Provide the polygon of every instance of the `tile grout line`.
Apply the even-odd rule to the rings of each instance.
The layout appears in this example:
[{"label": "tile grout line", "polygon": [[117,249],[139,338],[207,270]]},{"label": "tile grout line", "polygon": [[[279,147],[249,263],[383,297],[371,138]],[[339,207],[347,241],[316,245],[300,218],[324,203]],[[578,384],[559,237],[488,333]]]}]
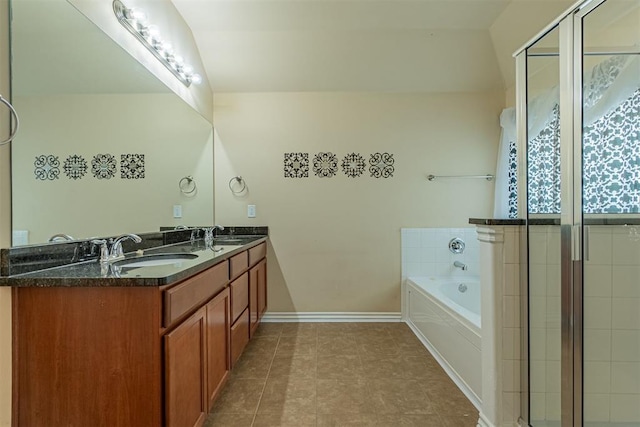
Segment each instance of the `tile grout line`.
[{"label": "tile grout line", "polygon": [[280,341],[282,330],[278,335],[278,340],[277,344],[270,361],[269,366],[263,387],[252,419],[251,426],[252,427],[254,426],[257,415],[266,386],[269,379],[270,373],[274,359],[278,349]]}]

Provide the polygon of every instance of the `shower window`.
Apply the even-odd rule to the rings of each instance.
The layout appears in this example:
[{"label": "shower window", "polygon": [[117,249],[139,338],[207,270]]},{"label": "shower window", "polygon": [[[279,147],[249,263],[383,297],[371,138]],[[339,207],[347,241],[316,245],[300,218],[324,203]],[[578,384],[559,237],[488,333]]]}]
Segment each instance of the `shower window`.
[{"label": "shower window", "polygon": [[[640,135],[637,130],[640,126],[640,89],[636,88],[631,96],[618,102],[598,118],[585,125],[583,132],[584,143],[583,148],[584,186],[583,202],[584,213],[593,214],[613,213],[619,214],[640,212]],[[529,213],[540,214],[560,214],[560,146],[559,109],[556,103],[547,115],[549,119],[537,136],[529,141],[528,201]],[[585,104],[593,110],[593,115],[604,109],[602,104],[607,102],[607,90],[616,83],[616,79],[626,68],[635,69],[635,65],[630,66],[624,57],[612,57],[593,67],[590,81],[585,83]],[[507,173],[508,197],[507,218],[517,218],[517,158],[515,141],[509,140]]]}]

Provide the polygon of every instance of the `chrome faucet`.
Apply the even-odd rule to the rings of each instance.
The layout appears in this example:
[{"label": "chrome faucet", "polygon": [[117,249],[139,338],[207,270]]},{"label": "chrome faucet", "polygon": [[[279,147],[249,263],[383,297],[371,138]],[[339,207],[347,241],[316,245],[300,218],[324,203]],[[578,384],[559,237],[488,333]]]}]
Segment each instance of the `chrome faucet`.
[{"label": "chrome faucet", "polygon": [[220,231],[224,230],[224,227],[220,225],[214,225],[213,227],[209,227],[203,228],[203,229],[205,233],[204,237],[205,243],[212,244],[215,238],[216,230],[220,230]]},{"label": "chrome faucet", "polygon": [[453,265],[455,266],[453,267],[459,268],[463,271],[467,271],[468,268],[467,265],[459,261],[454,261]]},{"label": "chrome faucet", "polygon": [[95,239],[90,242],[94,245],[96,245],[100,246],[100,256],[99,261],[101,264],[105,264],[109,262],[109,250],[107,245],[107,241],[103,239]]},{"label": "chrome faucet", "polygon": [[73,237],[67,234],[62,233],[59,233],[55,234],[49,238],[48,242],[63,241],[71,241],[75,240]]},{"label": "chrome faucet", "polygon": [[114,239],[111,248],[109,255],[109,261],[113,261],[118,260],[124,258],[124,255],[122,247],[122,241],[130,239],[136,243],[140,243],[142,240],[138,235],[134,234],[124,234]]}]

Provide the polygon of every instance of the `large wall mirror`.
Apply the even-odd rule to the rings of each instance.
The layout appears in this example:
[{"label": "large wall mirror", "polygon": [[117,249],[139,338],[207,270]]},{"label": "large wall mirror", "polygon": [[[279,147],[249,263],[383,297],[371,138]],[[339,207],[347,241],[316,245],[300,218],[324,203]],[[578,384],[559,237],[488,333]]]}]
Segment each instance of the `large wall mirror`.
[{"label": "large wall mirror", "polygon": [[12,100],[20,114],[21,128],[12,145],[12,203],[13,245],[46,243],[54,234],[63,233],[79,239],[130,232],[153,232],[164,226],[207,224],[213,223],[213,126],[169,89],[66,0],[12,0],[11,4]]}]

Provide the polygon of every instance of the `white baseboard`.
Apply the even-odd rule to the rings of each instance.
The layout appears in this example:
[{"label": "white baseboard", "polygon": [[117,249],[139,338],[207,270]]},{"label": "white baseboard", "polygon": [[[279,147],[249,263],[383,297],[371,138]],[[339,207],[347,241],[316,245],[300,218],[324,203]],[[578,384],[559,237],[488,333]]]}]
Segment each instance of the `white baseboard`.
[{"label": "white baseboard", "polygon": [[261,320],[264,322],[401,322],[401,314],[398,312],[266,312]]},{"label": "white baseboard", "polygon": [[479,417],[477,424],[477,427],[495,427],[482,412],[480,412]]}]

